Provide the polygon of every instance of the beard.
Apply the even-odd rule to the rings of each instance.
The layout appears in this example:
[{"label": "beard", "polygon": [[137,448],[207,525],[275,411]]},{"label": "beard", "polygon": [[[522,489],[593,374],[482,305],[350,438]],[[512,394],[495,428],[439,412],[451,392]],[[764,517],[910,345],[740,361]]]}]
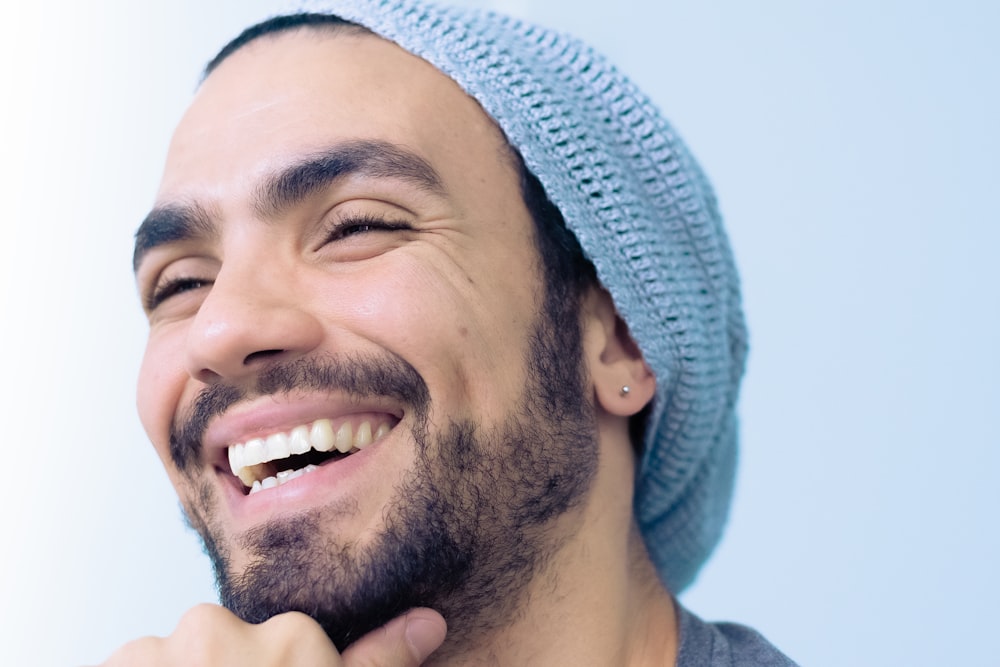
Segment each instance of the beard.
[{"label": "beard", "polygon": [[[480,640],[514,619],[528,587],[560,546],[566,530],[555,530],[555,520],[577,506],[587,494],[597,466],[596,422],[592,403],[585,396],[579,322],[574,310],[567,328],[564,317],[539,316],[529,346],[526,389],[517,405],[495,424],[487,425],[470,420],[449,422],[432,434],[429,425],[431,402],[426,384],[413,367],[390,353],[375,357],[300,360],[274,364],[259,375],[253,393],[226,385],[209,386],[194,402],[189,418],[171,434],[171,455],[179,470],[189,477],[197,491],[185,507],[188,522],[199,532],[214,567],[221,603],[247,622],[258,623],[286,611],[300,611],[317,620],[340,651],[357,639],[413,607],[430,607],[441,613],[449,624],[448,643],[454,648]],[[364,544],[343,541],[325,529],[345,508],[323,507],[293,517],[271,521],[228,540],[214,515],[215,495],[209,483],[196,480],[201,437],[209,420],[246,396],[275,394],[303,389],[344,392],[354,396],[389,396],[408,406],[414,418],[415,467],[396,488],[379,533]],[[249,566],[234,572],[229,557],[234,545],[246,554]]]}]

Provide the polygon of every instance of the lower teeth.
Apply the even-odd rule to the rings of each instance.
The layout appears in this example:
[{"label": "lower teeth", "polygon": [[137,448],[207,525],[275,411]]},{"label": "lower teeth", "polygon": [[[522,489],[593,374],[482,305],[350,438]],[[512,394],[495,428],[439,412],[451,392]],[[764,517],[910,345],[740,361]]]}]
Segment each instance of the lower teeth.
[{"label": "lower teeth", "polygon": [[310,464],[305,467],[297,470],[286,470],[278,472],[275,476],[268,477],[263,480],[256,480],[251,487],[249,493],[251,495],[265,489],[268,489],[280,486],[305,474],[318,469],[318,466]]}]

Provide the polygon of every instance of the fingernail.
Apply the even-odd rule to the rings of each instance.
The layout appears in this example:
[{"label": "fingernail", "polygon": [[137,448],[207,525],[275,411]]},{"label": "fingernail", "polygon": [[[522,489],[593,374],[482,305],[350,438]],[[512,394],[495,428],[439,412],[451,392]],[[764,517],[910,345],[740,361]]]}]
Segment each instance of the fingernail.
[{"label": "fingernail", "polygon": [[417,655],[418,661],[423,661],[443,643],[446,633],[446,626],[442,618],[430,618],[423,616],[412,616],[407,619],[404,635],[407,642]]}]

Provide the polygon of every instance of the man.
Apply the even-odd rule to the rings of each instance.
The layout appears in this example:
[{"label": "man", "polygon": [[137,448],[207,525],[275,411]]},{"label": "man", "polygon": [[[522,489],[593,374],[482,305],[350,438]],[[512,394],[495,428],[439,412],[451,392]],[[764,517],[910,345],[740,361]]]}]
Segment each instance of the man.
[{"label": "man", "polygon": [[405,2],[359,1],[275,19],[249,29],[219,53],[173,139],[156,205],[137,232],[134,264],[151,331],[139,381],[139,415],[215,565],[223,607],[202,606],[188,613],[170,638],[133,641],[110,658],[113,665],[648,665],[792,664],[751,629],[705,624],[675,604],[671,594],[688,584],[718,539],[729,502],[735,451],[735,400],[746,346],[735,271],[708,185],[665,122],[627,81],[579,43],[508,19]]}]

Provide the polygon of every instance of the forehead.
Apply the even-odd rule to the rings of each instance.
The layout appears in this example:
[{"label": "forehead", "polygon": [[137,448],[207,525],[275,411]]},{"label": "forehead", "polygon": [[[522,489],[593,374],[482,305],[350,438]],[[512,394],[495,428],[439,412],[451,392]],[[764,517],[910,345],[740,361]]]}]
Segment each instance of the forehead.
[{"label": "forehead", "polygon": [[370,34],[305,28],[258,38],[229,56],[204,82],[173,136],[160,189],[160,200],[227,196],[220,188],[249,182],[299,155],[336,143],[358,139],[385,141],[405,147],[422,156],[450,180],[467,181],[494,177],[486,173],[500,166],[512,172],[508,149],[499,129],[476,102],[437,69],[386,40]]}]

